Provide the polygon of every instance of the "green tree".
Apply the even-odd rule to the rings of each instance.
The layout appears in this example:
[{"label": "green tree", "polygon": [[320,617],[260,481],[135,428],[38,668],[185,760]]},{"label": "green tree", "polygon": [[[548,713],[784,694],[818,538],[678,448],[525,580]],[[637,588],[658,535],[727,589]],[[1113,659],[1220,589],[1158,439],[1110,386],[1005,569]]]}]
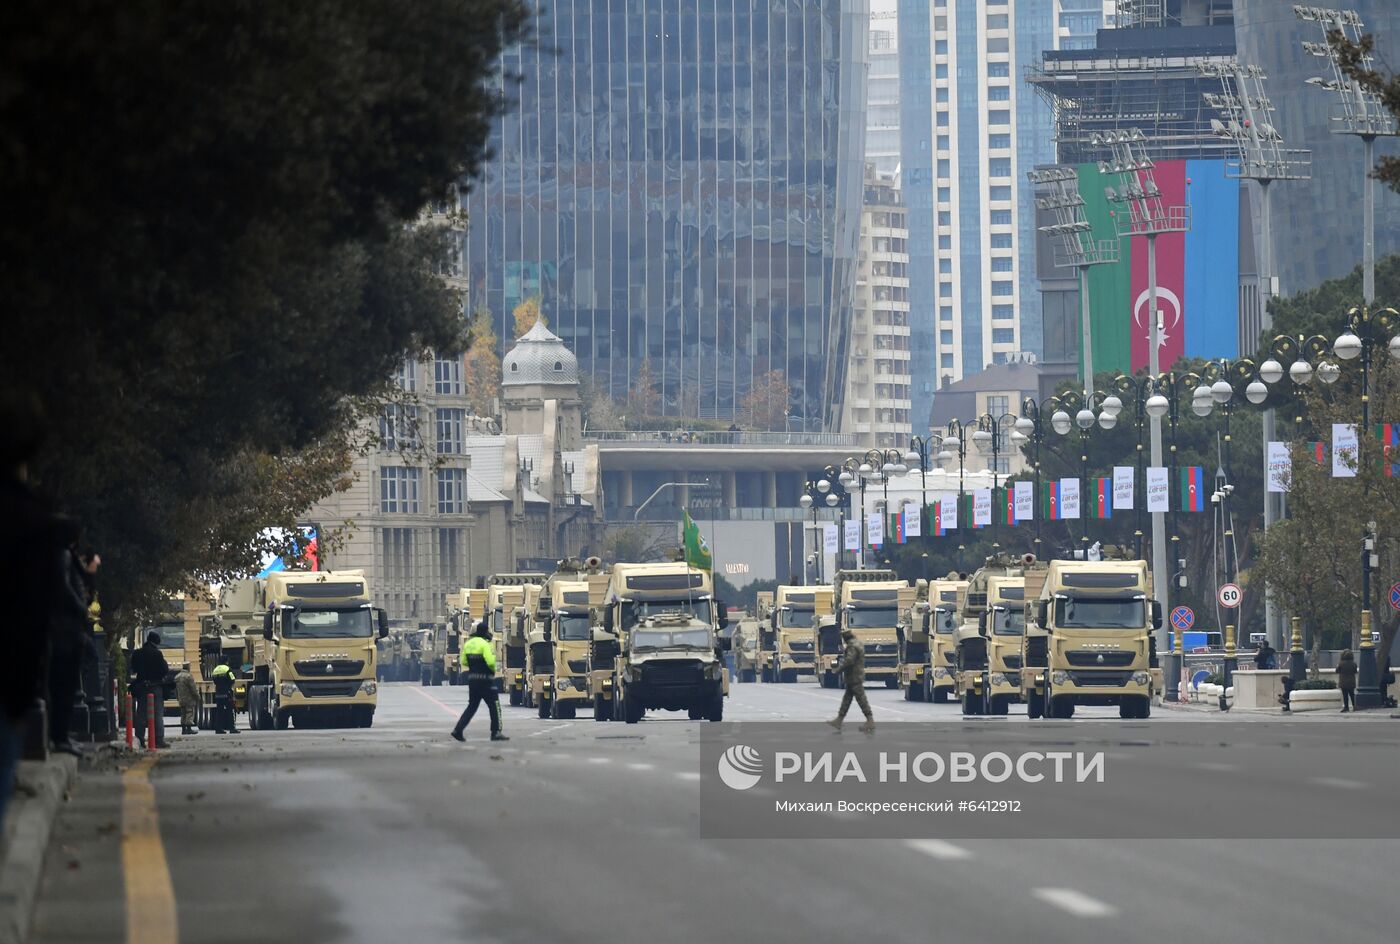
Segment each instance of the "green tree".
[{"label": "green tree", "polygon": [[422,206],[480,163],[491,118],[500,110],[496,66],[502,44],[522,40],[527,13],[520,0],[317,0],[280,4],[235,0],[214,4],[143,0],[112,4],[12,0],[0,16],[0,194],[7,211],[0,228],[0,273],[7,290],[7,338],[0,357],[4,386],[39,394],[52,434],[32,473],[40,487],[81,518],[104,557],[103,598],[110,611],[189,584],[191,577],[245,571],[257,564],[258,535],[266,526],[290,526],[309,502],[342,483],[358,424],[374,414],[371,401],[406,354],[464,349],[460,303],[431,271],[446,249],[443,232],[411,226]]},{"label": "green tree", "polygon": [[499,343],[493,325],[493,319],[489,311],[482,309],[473,315],[468,327],[468,347],[464,368],[464,388],[470,405],[477,416],[491,416],[494,410],[494,402],[499,395],[501,383],[501,360],[498,350]]},{"label": "green tree", "polygon": [[[1375,69],[1366,62],[1366,58],[1372,54],[1375,48],[1374,35],[1362,36],[1360,43],[1352,43],[1339,31],[1333,30],[1329,37],[1331,44],[1339,50],[1339,62],[1344,72],[1378,96],[1384,107],[1396,118],[1400,120],[1400,77],[1392,72]],[[1400,193],[1400,159],[1392,155],[1384,155],[1379,158],[1375,176],[1392,189]]]},{"label": "green tree", "polygon": [[677,547],[674,526],[670,524],[659,526],[648,524],[637,523],[609,526],[601,542],[602,551],[601,556],[606,563],[646,563],[670,559]]}]

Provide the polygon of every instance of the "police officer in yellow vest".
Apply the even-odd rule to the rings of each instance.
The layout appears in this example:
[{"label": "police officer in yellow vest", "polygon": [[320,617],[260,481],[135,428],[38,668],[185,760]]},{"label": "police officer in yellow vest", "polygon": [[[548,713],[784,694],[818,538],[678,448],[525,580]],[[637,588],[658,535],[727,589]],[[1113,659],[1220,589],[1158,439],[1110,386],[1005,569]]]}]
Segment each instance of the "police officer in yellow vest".
[{"label": "police officer in yellow vest", "polygon": [[214,700],[213,723],[217,734],[239,733],[236,727],[234,693],[236,677],[231,669],[230,660],[227,656],[221,665],[216,666],[209,675],[214,685]]},{"label": "police officer in yellow vest", "polygon": [[450,735],[458,741],[464,741],[463,732],[482,701],[486,702],[490,716],[491,741],[509,740],[501,731],[501,718],[498,697],[494,687],[496,662],[489,628],[484,620],[476,625],[473,633],[460,648],[460,664],[466,672],[469,691],[468,705]]}]

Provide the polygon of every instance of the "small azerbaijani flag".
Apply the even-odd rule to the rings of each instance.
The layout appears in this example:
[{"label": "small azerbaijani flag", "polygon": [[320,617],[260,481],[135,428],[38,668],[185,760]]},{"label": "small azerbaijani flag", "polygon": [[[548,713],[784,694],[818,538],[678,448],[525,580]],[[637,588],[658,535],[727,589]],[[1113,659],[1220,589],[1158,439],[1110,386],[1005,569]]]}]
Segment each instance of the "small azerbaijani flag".
[{"label": "small azerbaijani flag", "polygon": [[1205,508],[1205,495],[1204,474],[1202,466],[1189,466],[1181,469],[1181,498],[1182,510],[1186,512],[1202,512]]},{"label": "small azerbaijani flag", "polygon": [[1376,424],[1375,428],[1376,436],[1380,440],[1382,447],[1381,469],[1384,476],[1389,477],[1395,477],[1400,474],[1400,464],[1396,463],[1395,459],[1400,457],[1400,424],[1387,424]]},{"label": "small azerbaijani flag", "polygon": [[999,523],[1003,523],[1011,527],[1018,523],[1015,505],[1014,489],[1009,486],[999,490],[996,498],[997,504],[996,511]]},{"label": "small azerbaijani flag", "polygon": [[1060,488],[1058,480],[1042,484],[1043,497],[1044,518],[1051,521],[1062,520],[1060,505]]},{"label": "small azerbaijani flag", "polygon": [[907,538],[905,532],[905,527],[903,514],[896,512],[889,516],[890,520],[889,531],[893,538],[893,542],[897,544],[903,544],[907,543]]},{"label": "small azerbaijani flag", "polygon": [[1095,488],[1093,514],[1097,519],[1108,519],[1112,518],[1113,482],[1111,477],[1097,477],[1095,481]]},{"label": "small azerbaijani flag", "polygon": [[1329,444],[1321,441],[1307,443],[1308,453],[1319,465],[1327,464],[1329,451]]},{"label": "small azerbaijani flag", "polygon": [[968,524],[967,526],[973,529],[980,529],[987,526],[977,523],[975,509],[976,495],[973,493],[968,493],[963,498],[964,506],[960,511],[960,515]]},{"label": "small azerbaijani flag", "polygon": [[936,501],[929,506],[930,517],[932,522],[932,530],[933,536],[946,536],[948,530],[944,525],[942,510],[943,506],[941,501]]}]

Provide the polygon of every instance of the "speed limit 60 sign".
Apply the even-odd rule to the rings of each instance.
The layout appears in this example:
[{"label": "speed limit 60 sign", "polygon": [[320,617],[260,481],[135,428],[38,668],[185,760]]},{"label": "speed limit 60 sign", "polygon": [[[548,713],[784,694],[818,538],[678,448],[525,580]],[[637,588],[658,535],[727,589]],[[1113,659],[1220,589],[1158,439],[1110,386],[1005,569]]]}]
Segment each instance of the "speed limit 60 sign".
[{"label": "speed limit 60 sign", "polygon": [[1239,586],[1233,583],[1226,583],[1219,588],[1218,593],[1218,601],[1223,607],[1230,608],[1235,608],[1239,606],[1242,600],[1242,592]]}]

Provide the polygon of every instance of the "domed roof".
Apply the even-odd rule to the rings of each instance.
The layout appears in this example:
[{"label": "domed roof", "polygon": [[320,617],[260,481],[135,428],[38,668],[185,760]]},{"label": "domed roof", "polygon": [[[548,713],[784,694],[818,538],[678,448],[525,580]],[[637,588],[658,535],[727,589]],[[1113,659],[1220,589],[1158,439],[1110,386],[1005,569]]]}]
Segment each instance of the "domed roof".
[{"label": "domed roof", "polygon": [[542,321],[537,321],[533,327],[517,340],[516,345],[504,356],[502,386],[536,384],[578,384],[578,360],[560,338],[549,331]]}]

